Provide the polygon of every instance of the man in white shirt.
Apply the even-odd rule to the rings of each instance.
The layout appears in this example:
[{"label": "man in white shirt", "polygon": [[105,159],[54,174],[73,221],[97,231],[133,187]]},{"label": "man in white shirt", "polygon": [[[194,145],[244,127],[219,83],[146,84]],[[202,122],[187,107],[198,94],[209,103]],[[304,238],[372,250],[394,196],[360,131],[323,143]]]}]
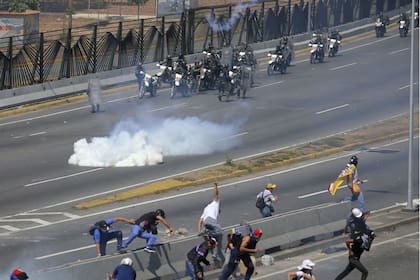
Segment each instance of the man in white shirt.
[{"label": "man in white shirt", "polygon": [[225,258],[222,249],[223,230],[219,224],[218,219],[220,212],[220,202],[219,197],[218,184],[214,183],[213,201],[208,204],[204,209],[202,214],[198,221],[197,227],[199,234],[206,232],[217,240],[217,245],[215,248],[215,252],[213,252],[213,256],[216,266],[220,267],[224,264]]},{"label": "man in white shirt", "polygon": [[260,212],[263,218],[266,217],[272,216],[272,214],[274,211],[273,203],[277,203],[279,201],[278,197],[273,195],[272,193],[274,189],[275,187],[276,189],[276,184],[268,183],[264,191],[260,192],[257,197],[262,197],[265,206],[260,209]]}]

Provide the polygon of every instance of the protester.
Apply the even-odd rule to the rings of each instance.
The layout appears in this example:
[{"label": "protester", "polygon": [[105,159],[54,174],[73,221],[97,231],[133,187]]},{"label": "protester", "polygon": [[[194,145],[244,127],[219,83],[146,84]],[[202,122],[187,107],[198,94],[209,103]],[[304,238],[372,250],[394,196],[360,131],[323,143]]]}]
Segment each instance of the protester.
[{"label": "protester", "polygon": [[[268,185],[267,183],[265,190],[261,192],[257,195],[257,205],[256,205],[260,210],[260,212],[263,218],[266,217],[272,216],[273,211],[274,213],[274,208],[273,203],[277,203],[279,201],[278,197],[273,195],[273,191],[276,187],[276,184],[269,183]],[[258,203],[261,201],[261,204]]]},{"label": "protester", "polygon": [[10,280],[25,280],[29,278],[26,272],[25,272],[21,269],[17,268],[19,269],[14,269],[12,273],[10,275]]},{"label": "protester", "polygon": [[313,268],[315,264],[311,261],[311,260],[307,259],[303,261],[301,265],[297,267],[298,269],[298,271],[294,272],[289,272],[288,275],[288,280],[294,280],[292,279],[299,280],[305,280],[303,279],[310,280],[316,280],[316,278],[314,274],[313,273]]},{"label": "protester", "polygon": [[165,213],[163,209],[158,209],[153,212],[149,212],[143,215],[136,220],[131,227],[131,232],[127,239],[124,241],[123,246],[124,249],[127,248],[130,243],[137,237],[142,238],[147,240],[147,244],[144,250],[147,252],[152,253],[156,252],[153,246],[156,241],[158,232],[157,227],[159,221],[163,223],[169,230],[170,235],[174,232],[169,222],[165,218]]},{"label": "protester", "polygon": [[365,207],[364,197],[362,192],[359,186],[360,184],[364,183],[364,180],[359,179],[358,175],[358,171],[357,167],[358,163],[358,157],[354,155],[350,159],[348,165],[349,166],[353,165],[354,167],[349,170],[353,170],[353,172],[350,172],[346,179],[347,181],[347,185],[350,190],[352,195],[344,198],[343,201],[356,201],[357,199],[358,204],[358,208],[364,213],[366,213],[370,212],[366,210]]},{"label": "protester", "polygon": [[198,221],[197,229],[199,233],[203,234],[205,232],[209,235],[213,237],[217,240],[218,244],[214,249],[215,252],[213,256],[216,266],[221,267],[225,260],[225,257],[222,251],[223,230],[218,221],[220,212],[220,205],[218,185],[217,183],[214,183],[213,196],[213,201],[208,204],[204,209]]},{"label": "protester", "polygon": [[251,254],[254,254],[258,252],[258,250],[256,246],[258,242],[261,238],[263,233],[261,229],[258,228],[253,231],[253,233],[245,236],[242,239],[239,251],[240,251],[240,259],[243,263],[247,269],[245,275],[244,280],[249,280],[253,274],[255,269],[254,265],[251,258]]},{"label": "protester", "polygon": [[114,271],[112,275],[112,280],[135,280],[136,278],[136,271],[132,268],[133,262],[131,258],[127,257],[121,260],[120,265],[117,266]]},{"label": "protester", "polygon": [[228,236],[227,241],[228,244],[226,250],[229,251],[229,259],[223,270],[221,275],[219,276],[219,280],[227,280],[235,271],[240,261],[240,253],[239,251],[242,240],[242,235],[239,229],[240,228],[233,228],[231,232]]},{"label": "protester", "polygon": [[209,237],[199,245],[195,246],[187,253],[186,268],[186,275],[191,277],[192,280],[204,280],[204,270],[201,264],[203,262],[206,266],[210,266],[210,262],[207,260],[207,256],[211,248],[217,247],[217,240],[213,237]]},{"label": "protester", "polygon": [[113,239],[117,239],[117,251],[121,252],[122,246],[122,240],[123,236],[121,230],[113,230],[111,225],[117,222],[124,222],[129,224],[133,224],[134,222],[133,220],[127,219],[123,217],[116,217],[112,218],[107,218],[109,219],[99,221],[90,228],[89,232],[93,237],[94,243],[95,241],[97,255],[98,257],[106,255],[106,250],[107,242]]}]

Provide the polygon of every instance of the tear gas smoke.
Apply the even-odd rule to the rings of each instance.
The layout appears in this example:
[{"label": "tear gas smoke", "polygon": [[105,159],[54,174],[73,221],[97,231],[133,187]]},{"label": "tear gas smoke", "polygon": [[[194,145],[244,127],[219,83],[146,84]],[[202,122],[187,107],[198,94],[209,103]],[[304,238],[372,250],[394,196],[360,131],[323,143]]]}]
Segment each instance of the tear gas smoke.
[{"label": "tear gas smoke", "polygon": [[248,3],[239,3],[235,5],[230,18],[224,23],[220,23],[215,21],[215,17],[211,15],[211,14],[207,16],[207,21],[210,27],[216,32],[229,31],[239,19],[241,15],[246,9],[252,5],[257,3],[259,1],[255,0],[253,0]]},{"label": "tear gas smoke", "polygon": [[213,122],[202,120],[196,117],[187,117],[185,118],[169,118],[159,122],[154,122],[152,127],[150,124],[146,129],[133,121],[125,121],[118,124],[109,137],[93,137],[90,141],[85,138],[81,139],[74,143],[74,153],[68,160],[69,164],[84,166],[101,167],[125,167],[136,166],[155,165],[163,162],[163,156],[196,155],[209,154],[214,152],[227,150],[239,144],[239,139],[232,136],[238,133],[239,127],[239,123],[225,124],[218,124]]}]

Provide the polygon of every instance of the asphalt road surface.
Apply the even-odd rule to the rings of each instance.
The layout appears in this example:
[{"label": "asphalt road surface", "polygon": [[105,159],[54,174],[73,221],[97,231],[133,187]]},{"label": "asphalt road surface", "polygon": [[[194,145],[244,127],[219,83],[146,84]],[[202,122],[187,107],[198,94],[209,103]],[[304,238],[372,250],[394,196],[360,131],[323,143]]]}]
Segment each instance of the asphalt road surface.
[{"label": "asphalt road surface", "polygon": [[[144,212],[164,206],[169,220],[176,228],[183,227],[194,233],[201,210],[212,197],[211,185],[184,189],[89,210],[76,210],[72,207],[77,201],[106,192],[138,185],[144,182],[224,161],[227,155],[232,158],[246,156],[322,137],[385,119],[408,111],[409,40],[390,33],[384,39],[368,38],[344,45],[338,56],[320,64],[310,65],[306,56],[297,58],[287,75],[268,77],[264,71],[259,72],[258,84],[244,101],[219,103],[214,92],[191,97],[170,100],[167,91],[162,91],[158,97],[138,101],[133,90],[107,96],[106,113],[90,114],[88,106],[82,102],[0,119],[0,144],[2,156],[0,160],[1,191],[0,204],[0,237],[1,253],[0,272],[6,274],[15,266],[36,269],[67,263],[95,256],[92,239],[87,233],[88,226],[105,217],[118,215],[136,218]],[[222,226],[237,224],[242,219],[251,220],[259,217],[254,205],[255,195],[269,181],[279,183],[277,191],[281,202],[275,209],[280,213],[343,198],[347,190],[340,190],[334,199],[325,191],[326,187],[346,163],[349,156],[356,153],[360,158],[360,177],[369,179],[368,183],[361,186],[369,209],[377,209],[407,201],[407,171],[408,157],[407,140],[396,143],[383,143],[338,155],[264,173],[230,180],[221,184]],[[120,120],[136,117],[141,120],[150,122],[156,119],[163,119],[170,116],[181,117],[194,115],[207,120],[223,123],[239,120],[244,121],[237,134],[242,143],[232,150],[200,156],[180,156],[165,158],[163,165],[132,168],[87,168],[68,165],[67,161],[72,152],[73,143],[81,138],[107,135]],[[129,227],[121,224],[125,237]],[[416,139],[414,154],[418,155],[418,143]],[[418,187],[418,172],[413,183]],[[136,240],[136,246],[144,245],[141,240]],[[418,170],[418,157],[413,169]],[[414,190],[414,196],[418,198],[418,190]]]}]

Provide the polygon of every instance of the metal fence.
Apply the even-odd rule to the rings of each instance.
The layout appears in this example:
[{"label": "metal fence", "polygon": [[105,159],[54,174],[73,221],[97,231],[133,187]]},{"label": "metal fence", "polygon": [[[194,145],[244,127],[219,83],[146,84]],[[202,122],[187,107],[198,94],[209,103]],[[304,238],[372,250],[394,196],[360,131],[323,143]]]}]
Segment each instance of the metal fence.
[{"label": "metal fence", "polygon": [[102,26],[95,25],[90,28],[63,30],[30,35],[25,37],[12,37],[0,40],[0,90],[24,86],[120,68],[133,66],[140,61],[147,62],[163,60],[166,55],[175,56],[182,54],[191,54],[202,50],[210,44],[218,48],[237,45],[241,43],[254,43],[321,28],[327,28],[396,9],[407,4],[412,0],[331,0],[287,1],[280,5],[279,0],[267,0],[265,1],[254,1],[232,5],[224,5],[186,10],[177,16],[165,17],[136,21],[128,21]]}]

